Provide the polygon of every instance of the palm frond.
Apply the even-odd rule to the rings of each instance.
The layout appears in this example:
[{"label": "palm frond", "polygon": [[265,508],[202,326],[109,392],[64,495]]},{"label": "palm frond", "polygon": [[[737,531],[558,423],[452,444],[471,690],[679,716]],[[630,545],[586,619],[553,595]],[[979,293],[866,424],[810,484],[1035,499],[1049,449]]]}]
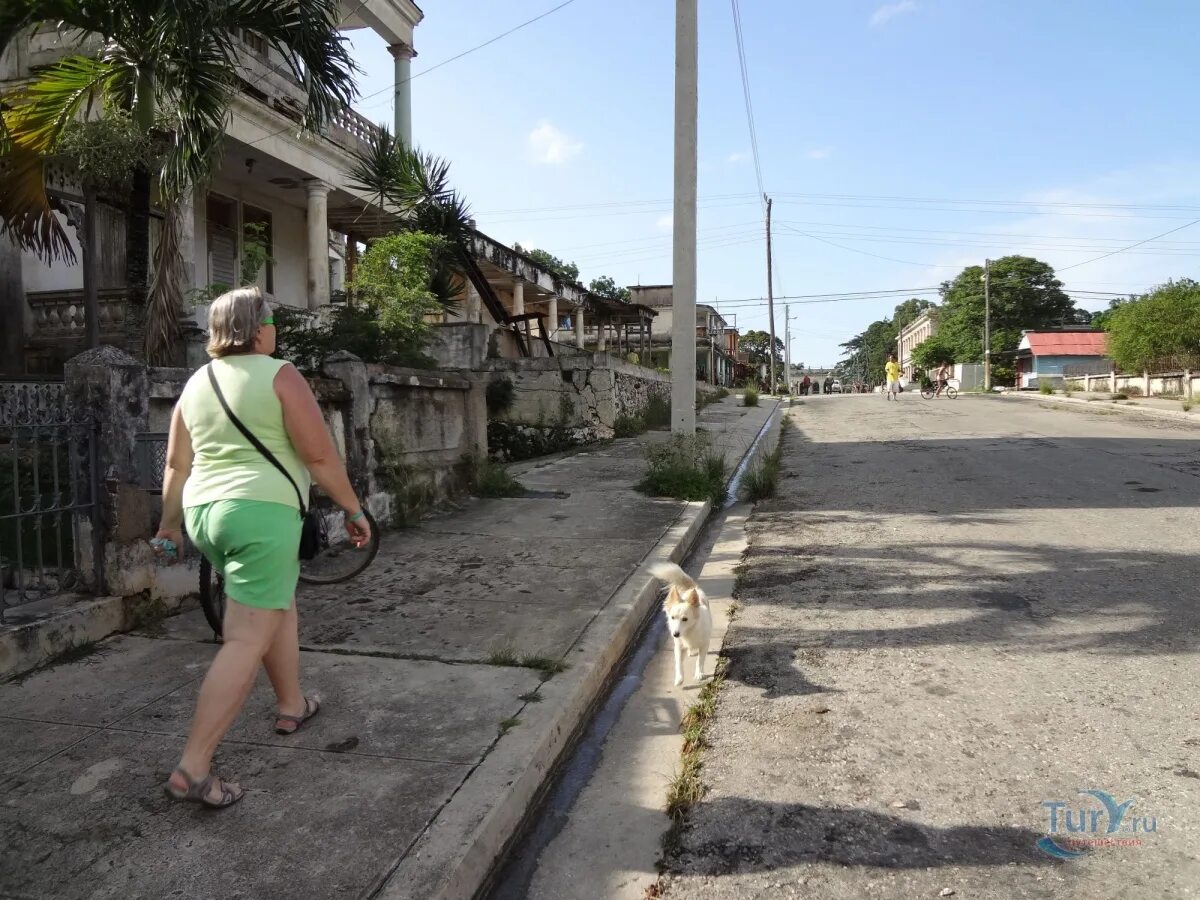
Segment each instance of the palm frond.
[{"label": "palm frond", "polygon": [[64,226],[54,212],[57,206],[45,189],[45,161],[41,155],[14,145],[4,134],[0,134],[0,235],[8,234],[17,245],[48,263],[60,260],[72,265],[77,259]]},{"label": "palm frond", "polygon": [[259,36],[278,52],[293,75],[305,88],[307,96],[304,127],[311,130],[318,129],[351,104],[357,95],[354,76],[359,70],[350,57],[346,39],[337,31],[341,13],[339,0],[224,0],[213,4],[215,25],[226,30],[240,28]]},{"label": "palm frond", "polygon": [[120,65],[84,56],[68,56],[39,73],[34,80],[9,99],[11,105],[3,113],[5,126],[13,143],[29,151],[41,154],[52,153],[64,127],[92,107],[102,107],[126,72]]}]

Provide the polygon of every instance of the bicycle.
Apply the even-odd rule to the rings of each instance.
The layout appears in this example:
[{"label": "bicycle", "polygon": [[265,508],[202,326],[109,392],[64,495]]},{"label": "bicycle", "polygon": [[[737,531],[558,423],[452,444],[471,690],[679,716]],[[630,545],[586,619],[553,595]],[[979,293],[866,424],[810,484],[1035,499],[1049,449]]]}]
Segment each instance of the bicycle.
[{"label": "bicycle", "polygon": [[[924,399],[929,400],[934,398],[936,393],[936,386],[932,385],[922,388],[921,394]],[[942,391],[942,395],[950,399],[955,399],[958,394],[957,389],[948,383]]]},{"label": "bicycle", "polygon": [[[329,585],[347,581],[362,573],[372,563],[379,551],[380,539],[378,526],[370,512],[363,508],[372,536],[362,548],[354,546],[344,528],[344,513],[327,497],[314,490],[310,491],[309,504],[321,512],[318,518],[318,553],[313,559],[301,561],[300,580],[308,584]],[[225,607],[224,578],[214,571],[210,562],[202,556],[200,564],[200,604],[205,618],[218,640],[222,635],[222,626]]]}]

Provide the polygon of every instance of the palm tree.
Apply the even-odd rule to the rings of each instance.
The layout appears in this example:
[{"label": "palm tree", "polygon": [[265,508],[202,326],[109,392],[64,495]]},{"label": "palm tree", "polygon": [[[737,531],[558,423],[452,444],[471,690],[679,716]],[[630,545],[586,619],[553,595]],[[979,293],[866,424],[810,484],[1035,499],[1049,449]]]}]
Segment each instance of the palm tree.
[{"label": "palm tree", "polygon": [[[50,22],[94,52],[71,55],[37,74],[16,98],[6,98],[0,131],[0,222],[21,246],[48,260],[74,260],[65,232],[53,214],[58,202],[46,186],[45,161],[53,155],[67,123],[107,108],[125,111],[142,132],[162,134],[167,147],[156,172],[144,163],[134,166],[126,218],[127,334],[135,347],[144,340],[148,360],[158,362],[171,353],[179,299],[177,209],[179,199],[210,176],[219,160],[233,96],[238,89],[239,35],[254,35],[276,51],[308,95],[301,128],[316,130],[355,97],[354,65],[337,30],[339,0],[5,0],[0,6],[0,53],[30,29]],[[159,201],[167,209],[154,285],[148,286],[151,195],[157,177]],[[143,315],[149,324],[143,339]]]},{"label": "palm tree", "polygon": [[[433,290],[440,296],[449,292],[440,286],[449,280],[452,272],[466,277],[476,289],[496,323],[507,326],[512,320],[476,261],[473,249],[476,232],[467,202],[450,185],[448,161],[411,147],[381,128],[367,149],[354,154],[355,162],[347,176],[348,186],[365,194],[378,212],[364,214],[367,224],[384,225],[398,220],[398,227],[425,232],[441,237],[450,249],[445,267],[434,274]],[[513,331],[523,354],[528,352],[519,331]]]}]

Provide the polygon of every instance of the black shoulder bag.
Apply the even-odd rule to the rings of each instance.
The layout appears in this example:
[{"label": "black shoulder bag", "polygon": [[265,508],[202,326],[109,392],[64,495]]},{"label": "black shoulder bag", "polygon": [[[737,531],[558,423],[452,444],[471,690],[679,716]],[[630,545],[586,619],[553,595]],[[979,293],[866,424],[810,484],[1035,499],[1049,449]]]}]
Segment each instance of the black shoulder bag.
[{"label": "black shoulder bag", "polygon": [[223,409],[233,424],[250,443],[257,450],[277,469],[281,472],[295,490],[299,504],[302,524],[298,553],[299,560],[309,560],[314,559],[320,549],[318,515],[317,511],[307,507],[296,483],[288,471],[261,441],[238,419],[229,406],[223,394],[210,364],[206,367],[210,383]]}]

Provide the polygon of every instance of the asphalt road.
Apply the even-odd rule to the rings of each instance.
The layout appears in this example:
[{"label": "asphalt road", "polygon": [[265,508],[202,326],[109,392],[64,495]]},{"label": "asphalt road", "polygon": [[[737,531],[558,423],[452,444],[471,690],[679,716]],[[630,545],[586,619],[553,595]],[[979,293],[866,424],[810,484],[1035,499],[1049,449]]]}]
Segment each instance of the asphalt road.
[{"label": "asphalt road", "polygon": [[986,397],[931,401],[907,394],[896,404],[877,396],[811,397],[793,410],[780,495],[755,510],[740,593],[744,607],[725,644],[730,667],[703,772],[708,789],[662,882],[669,898],[921,898],[1200,897],[1200,615],[1196,602],[1200,571],[1200,430],[1181,424]]}]

